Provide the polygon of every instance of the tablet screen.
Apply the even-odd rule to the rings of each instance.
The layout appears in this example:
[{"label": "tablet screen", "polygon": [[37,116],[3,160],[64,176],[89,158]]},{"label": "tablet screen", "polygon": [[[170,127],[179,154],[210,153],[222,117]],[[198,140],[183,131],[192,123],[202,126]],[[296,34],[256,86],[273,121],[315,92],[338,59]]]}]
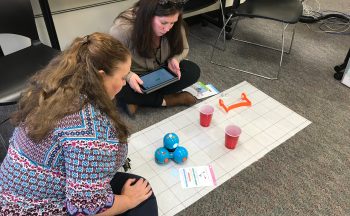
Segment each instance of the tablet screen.
[{"label": "tablet screen", "polygon": [[161,84],[165,82],[167,82],[173,79],[174,79],[174,75],[169,72],[165,69],[163,68],[161,68],[157,70],[146,75],[139,77],[142,79],[143,83],[143,87],[144,89],[148,89]]}]

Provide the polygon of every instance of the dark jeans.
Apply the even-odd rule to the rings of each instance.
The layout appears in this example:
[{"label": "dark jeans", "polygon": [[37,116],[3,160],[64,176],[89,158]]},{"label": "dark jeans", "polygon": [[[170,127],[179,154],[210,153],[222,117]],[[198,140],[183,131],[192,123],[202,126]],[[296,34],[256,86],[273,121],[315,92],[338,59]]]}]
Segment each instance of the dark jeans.
[{"label": "dark jeans", "polygon": [[141,94],[134,91],[128,84],[123,87],[121,91],[117,95],[117,100],[122,103],[129,104],[134,104],[142,106],[148,106],[157,107],[162,105],[163,100],[164,96],[175,93],[195,83],[199,79],[200,73],[200,69],[198,65],[188,60],[184,60],[180,62],[181,75],[181,79],[178,81],[149,94]]},{"label": "dark jeans", "polygon": [[[141,203],[136,207],[120,215],[125,216],[146,216],[144,215],[151,216],[158,216],[158,210],[156,198],[153,193],[152,194],[148,199]],[[129,173],[117,172],[111,181],[110,184],[112,188],[114,194],[120,195],[123,187],[126,181],[131,178],[135,178],[137,180],[142,177],[135,175]]]}]

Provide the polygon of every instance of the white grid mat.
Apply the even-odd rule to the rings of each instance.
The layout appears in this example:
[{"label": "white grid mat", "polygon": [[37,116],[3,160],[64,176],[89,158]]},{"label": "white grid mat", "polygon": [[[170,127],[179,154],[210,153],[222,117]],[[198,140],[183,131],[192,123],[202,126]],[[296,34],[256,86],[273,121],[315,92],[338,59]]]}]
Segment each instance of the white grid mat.
[{"label": "white grid mat", "polygon": [[[233,87],[194,106],[187,109],[132,135],[129,141],[129,156],[132,168],[130,172],[142,176],[150,182],[158,202],[159,215],[174,215],[195,202],[212,190],[251,164],[310,124],[311,122],[301,116],[245,81]],[[209,165],[213,167],[217,182],[217,186],[209,187],[182,189],[178,169],[182,167]],[[189,152],[188,160],[180,165],[171,160],[167,165],[160,165],[155,162],[154,155],[156,149],[163,146],[163,136],[170,132],[174,132],[179,136],[180,146],[184,146]],[[252,102],[252,107],[240,107],[226,113],[218,104],[219,98],[231,98],[235,100],[240,97],[243,91]],[[228,150],[224,145],[224,128],[230,124],[240,125],[242,132],[235,150]],[[199,108],[205,104],[213,105],[215,110],[211,124],[207,129],[199,125]]]}]

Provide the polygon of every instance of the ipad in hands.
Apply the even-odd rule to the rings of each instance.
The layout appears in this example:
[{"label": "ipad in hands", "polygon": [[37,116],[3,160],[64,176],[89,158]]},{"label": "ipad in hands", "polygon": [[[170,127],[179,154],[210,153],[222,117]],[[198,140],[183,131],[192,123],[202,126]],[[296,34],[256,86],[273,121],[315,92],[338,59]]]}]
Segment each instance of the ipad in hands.
[{"label": "ipad in hands", "polygon": [[140,85],[141,88],[143,92],[147,94],[157,90],[161,88],[177,81],[178,81],[178,77],[167,69],[165,68],[160,68],[145,75],[140,77],[143,82],[143,85]]}]

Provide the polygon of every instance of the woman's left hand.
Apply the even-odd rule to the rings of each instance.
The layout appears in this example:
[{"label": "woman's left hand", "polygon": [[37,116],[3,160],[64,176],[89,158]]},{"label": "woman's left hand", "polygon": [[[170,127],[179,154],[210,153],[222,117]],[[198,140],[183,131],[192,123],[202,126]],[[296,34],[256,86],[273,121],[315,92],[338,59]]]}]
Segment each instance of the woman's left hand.
[{"label": "woman's left hand", "polygon": [[176,74],[179,80],[180,80],[181,76],[181,73],[179,63],[177,59],[173,58],[172,58],[168,60],[168,67],[172,72]]}]

